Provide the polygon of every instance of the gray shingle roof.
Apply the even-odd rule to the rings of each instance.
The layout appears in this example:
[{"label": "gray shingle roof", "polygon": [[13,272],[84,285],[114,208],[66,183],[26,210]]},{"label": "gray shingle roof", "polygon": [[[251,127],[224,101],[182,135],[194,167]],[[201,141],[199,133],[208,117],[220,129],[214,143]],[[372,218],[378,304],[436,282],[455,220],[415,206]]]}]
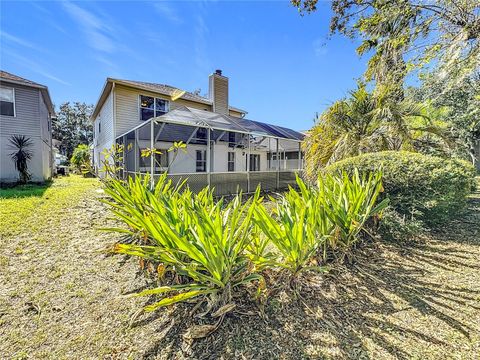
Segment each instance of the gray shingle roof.
[{"label": "gray shingle roof", "polygon": [[26,85],[33,85],[39,87],[45,87],[45,86],[27,79],[18,76],[2,70],[0,70],[0,79],[5,80],[10,80],[18,83],[22,83]]},{"label": "gray shingle roof", "polygon": [[[165,84],[137,81],[121,79],[117,79],[109,78],[108,80],[125,84],[136,88],[140,88],[148,90],[170,96],[181,94],[180,98],[187,100],[198,102],[211,105],[212,101],[208,98],[186,91],[177,88],[166,84]],[[229,105],[229,109],[243,113],[247,113],[246,111]]]}]

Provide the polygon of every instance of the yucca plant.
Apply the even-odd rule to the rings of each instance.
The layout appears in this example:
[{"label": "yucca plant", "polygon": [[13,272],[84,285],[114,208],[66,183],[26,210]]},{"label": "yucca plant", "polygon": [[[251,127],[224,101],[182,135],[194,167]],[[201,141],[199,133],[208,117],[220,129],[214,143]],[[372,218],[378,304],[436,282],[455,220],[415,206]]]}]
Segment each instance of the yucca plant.
[{"label": "yucca plant", "polygon": [[117,182],[113,188],[106,190],[119,204],[111,203],[113,213],[129,226],[130,230],[121,229],[117,231],[128,232],[133,235],[142,232],[150,245],[118,244],[115,249],[116,252],[135,256],[166,265],[184,279],[181,283],[169,284],[135,294],[140,296],[157,294],[163,297],[157,302],[144,308],[148,311],[203,295],[208,300],[210,310],[230,303],[232,297],[231,290],[238,286],[261,277],[250,272],[248,259],[245,255],[245,249],[250,241],[251,219],[255,208],[251,200],[242,204],[242,198],[240,194],[225,206],[222,200],[215,202],[212,191],[207,188],[196,195],[188,191],[171,193],[167,188],[157,184],[155,191],[149,192],[148,179],[132,181],[127,185]]},{"label": "yucca plant", "polygon": [[324,212],[323,213],[331,223],[331,234],[327,237],[327,241],[323,249],[325,258],[328,248],[334,251],[340,250],[342,255],[347,254],[358,239],[359,233],[365,229],[365,224],[368,219],[377,214],[388,205],[388,199],[384,199],[377,204],[378,195],[383,191],[382,182],[382,176],[381,172],[373,173],[361,177],[356,169],[350,178],[345,172],[340,175],[326,175],[318,179],[317,184],[318,197],[322,199]]},{"label": "yucca plant", "polygon": [[[273,211],[268,211],[258,200],[254,210],[254,223],[261,230],[261,235],[267,238],[273,245],[280,256],[256,256],[257,261],[262,261],[267,265],[280,267],[288,271],[291,278],[291,285],[296,286],[296,280],[301,273],[307,270],[325,270],[314,263],[314,256],[318,248],[324,239],[323,234],[319,233],[318,219],[313,196],[304,198],[294,189],[290,188],[286,195],[279,198]],[[262,246],[261,250],[267,247],[264,241],[257,242]],[[255,199],[259,199],[257,188]],[[262,252],[257,250],[257,254]]]},{"label": "yucca plant", "polygon": [[31,178],[31,174],[28,170],[28,164],[33,156],[33,152],[31,150],[33,143],[31,139],[23,135],[12,135],[9,140],[10,142],[9,147],[14,150],[10,155],[20,176],[20,183],[26,183]]}]

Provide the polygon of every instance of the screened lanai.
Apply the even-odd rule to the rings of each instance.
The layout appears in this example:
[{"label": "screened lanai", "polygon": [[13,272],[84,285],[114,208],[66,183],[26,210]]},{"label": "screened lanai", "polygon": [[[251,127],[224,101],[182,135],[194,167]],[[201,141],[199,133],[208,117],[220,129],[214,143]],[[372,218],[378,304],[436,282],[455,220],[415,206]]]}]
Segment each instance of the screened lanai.
[{"label": "screened lanai", "polygon": [[[233,194],[238,191],[253,192],[259,184],[263,190],[276,190],[286,188],[295,182],[295,173],[302,169],[302,154],[300,145],[304,134],[282,127],[183,106],[175,109],[161,116],[151,118],[116,139],[117,144],[124,144],[123,171],[125,177],[150,174],[153,181],[166,171],[174,182],[186,180],[192,191],[198,191],[208,185],[215,189],[215,195]],[[183,142],[187,147],[177,151],[168,151],[175,142]],[[156,149],[156,154],[146,157],[141,155],[143,149]]]}]

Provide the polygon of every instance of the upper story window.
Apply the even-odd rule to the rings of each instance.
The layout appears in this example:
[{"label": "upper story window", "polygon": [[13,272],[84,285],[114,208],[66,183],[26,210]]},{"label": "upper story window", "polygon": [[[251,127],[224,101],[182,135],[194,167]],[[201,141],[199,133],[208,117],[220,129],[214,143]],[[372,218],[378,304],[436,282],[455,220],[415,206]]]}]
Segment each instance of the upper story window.
[{"label": "upper story window", "polygon": [[101,122],[99,119],[98,124],[98,134],[102,133],[101,132]]},{"label": "upper story window", "polygon": [[235,147],[236,143],[236,133],[234,132],[228,132],[228,137],[229,147]]},{"label": "upper story window", "polygon": [[140,120],[144,121],[149,119],[153,117],[161,116],[169,111],[169,101],[164,99],[151,97],[149,96],[140,95],[140,108],[139,112]]},{"label": "upper story window", "polygon": [[15,116],[15,93],[13,88],[1,87],[0,88],[0,115],[9,116]]}]

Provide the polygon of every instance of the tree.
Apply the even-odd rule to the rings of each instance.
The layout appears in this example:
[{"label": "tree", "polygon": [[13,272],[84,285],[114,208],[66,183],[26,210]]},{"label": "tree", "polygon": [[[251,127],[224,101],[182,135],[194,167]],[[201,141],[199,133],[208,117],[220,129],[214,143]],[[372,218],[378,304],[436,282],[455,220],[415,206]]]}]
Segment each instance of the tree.
[{"label": "tree", "polygon": [[70,163],[75,166],[77,170],[85,174],[91,171],[91,167],[90,163],[91,159],[91,151],[88,145],[84,144],[80,144],[75,148],[72,156],[70,160]]},{"label": "tree", "polygon": [[70,102],[66,102],[61,105],[57,114],[57,119],[53,123],[53,138],[61,141],[60,150],[63,153],[69,158],[73,155],[74,149],[81,144],[90,144],[93,140],[93,127],[90,120],[90,116],[93,110],[93,105],[88,105],[84,103],[76,102],[71,105]]},{"label": "tree", "polygon": [[10,144],[10,148],[14,150],[10,155],[20,176],[20,183],[25,183],[32,177],[28,170],[28,163],[31,159],[33,155],[31,148],[33,144],[31,139],[23,135],[14,135],[9,138]]},{"label": "tree", "polygon": [[480,70],[463,79],[463,81],[456,83],[452,86],[447,86],[448,79],[445,78],[442,73],[431,73],[424,77],[420,87],[407,89],[410,96],[418,101],[430,103],[432,107],[437,109],[442,120],[447,124],[452,137],[456,140],[456,146],[452,147],[453,151],[452,155],[470,160],[474,165],[479,155],[475,153],[475,143],[480,137]]},{"label": "tree", "polygon": [[438,122],[434,122],[426,113],[424,107],[409,100],[394,101],[386,94],[369,92],[364,84],[360,83],[357,89],[351,92],[349,98],[337,101],[321,115],[316,124],[309,132],[303,144],[303,148],[305,152],[306,170],[308,176],[317,172],[318,168],[339,160],[364,153],[386,150],[405,150],[416,151],[427,134],[436,140],[433,144],[444,146],[449,143],[447,138]]},{"label": "tree", "polygon": [[[471,75],[480,65],[480,2],[476,0],[434,0],[430,1],[416,0],[333,0],[331,6],[333,13],[330,25],[331,34],[338,32],[350,37],[358,37],[363,40],[357,51],[360,55],[373,51],[365,74],[366,80],[375,80],[378,87],[388,88],[394,97],[403,98],[403,84],[405,76],[413,70],[434,64],[436,68],[445,73],[448,81],[446,85],[450,86]],[[316,11],[317,0],[291,0],[292,4],[298,8],[302,13]]]}]

